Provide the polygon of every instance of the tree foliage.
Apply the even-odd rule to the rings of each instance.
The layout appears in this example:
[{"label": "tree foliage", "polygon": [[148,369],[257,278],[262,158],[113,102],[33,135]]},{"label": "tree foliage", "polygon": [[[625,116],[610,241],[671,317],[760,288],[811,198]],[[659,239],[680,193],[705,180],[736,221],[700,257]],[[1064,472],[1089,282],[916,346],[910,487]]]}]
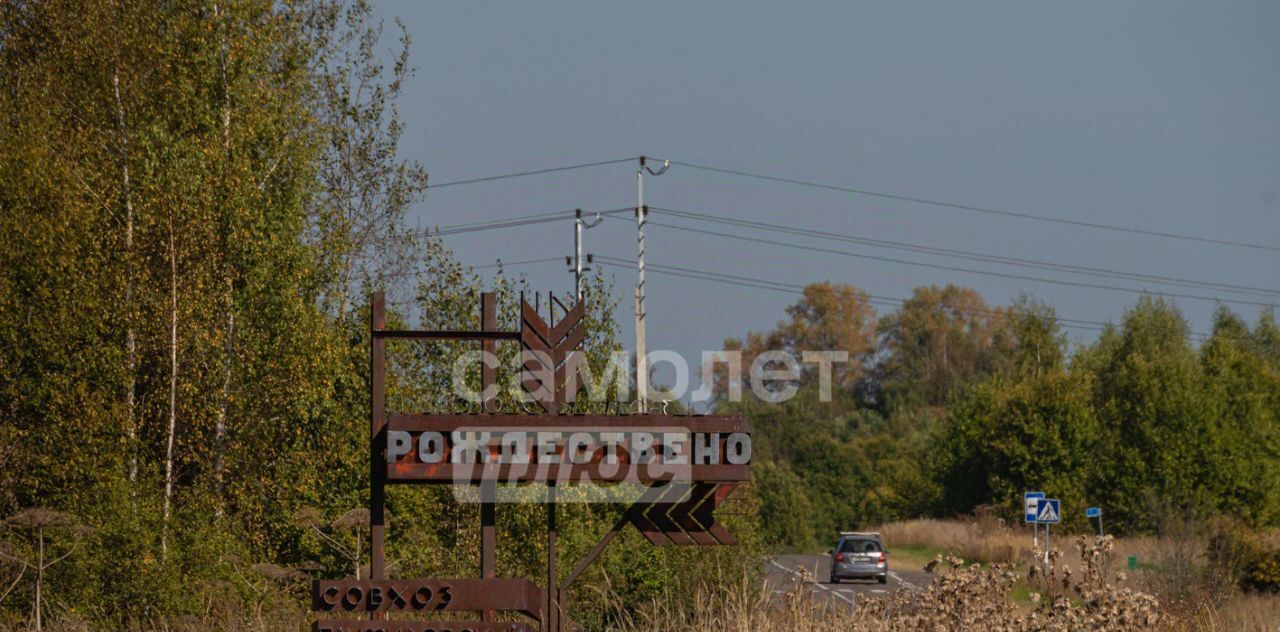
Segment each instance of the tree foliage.
[{"label": "tree foliage", "polygon": [[[990,505],[1008,520],[1021,520],[1021,492],[1038,488],[1064,500],[1066,528],[1087,528],[1082,507],[1101,504],[1107,512],[1109,529],[1132,533],[1160,532],[1173,516],[1179,521],[1228,514],[1255,528],[1280,526],[1277,472],[1280,468],[1274,314],[1265,311],[1252,328],[1224,307],[1218,311],[1212,336],[1197,347],[1181,314],[1169,303],[1144,296],[1117,326],[1108,327],[1093,344],[1070,347],[1051,308],[1023,296],[1008,307],[989,307],[972,289],[922,287],[902,307],[880,318],[876,354],[854,354],[864,365],[848,371],[863,376],[829,402],[817,402],[812,374],[802,376],[799,396],[779,405],[748,399],[725,407],[751,416],[757,435],[757,479],[763,535],[776,546],[816,547],[838,530],[919,516],[952,516]],[[743,348],[763,350],[786,339],[791,323],[783,320],[776,331],[750,334]],[[848,343],[849,322],[816,324],[808,339]],[[851,290],[835,313],[851,313],[858,294]],[[810,292],[789,313],[807,313]],[[866,349],[858,338],[853,350]]]},{"label": "tree foliage", "polygon": [[[10,516],[0,548],[0,627],[33,621],[34,586],[25,580],[33,520],[60,516],[50,531],[75,523],[74,538],[52,543],[61,556],[83,537],[84,546],[40,570],[41,603],[88,613],[106,629],[137,629],[208,609],[201,594],[239,598],[261,618],[266,603],[298,603],[304,577],[358,575],[367,561],[355,523],[368,491],[368,291],[390,289],[392,325],[476,329],[480,291],[498,293],[500,327],[514,328],[524,284],[501,271],[489,285],[442,244],[409,228],[407,212],[426,192],[423,167],[400,158],[397,101],[412,71],[403,27],[388,63],[382,59],[383,25],[364,2],[243,0],[147,2],[24,0],[0,4],[0,516]],[[1174,306],[1145,297],[1091,345],[1069,348],[1049,308],[1026,299],[991,307],[973,289],[920,287],[902,307],[878,318],[866,293],[849,285],[812,284],[774,329],[728,341],[747,367],[765,351],[844,351],[851,361],[836,370],[834,399],[822,402],[813,369],[802,373],[798,395],[785,403],[720,401],[721,411],[748,414],[756,430],[756,485],[735,494],[744,511],[725,519],[750,546],[812,547],[834,531],[917,515],[962,513],[989,504],[1013,519],[1022,489],[1042,487],[1073,507],[1102,503],[1114,529],[1156,532],[1164,514],[1228,514],[1254,528],[1280,525],[1280,327],[1269,311],[1252,327],[1224,308],[1210,338],[1197,346]],[[474,575],[478,570],[478,508],[441,488],[392,489],[389,558],[397,575]],[[644,600],[742,567],[749,553],[658,551],[629,533],[579,583],[609,586],[628,599]],[[394,410],[467,410],[452,389],[452,362],[468,345],[390,343],[389,407]],[[501,548],[500,575],[540,577],[546,549],[541,506],[503,506],[499,519]],[[608,277],[594,276],[588,285],[588,362],[597,376],[619,344]],[[578,504],[561,512],[561,555],[577,560],[618,517],[620,507]],[[574,595],[594,625],[624,614],[596,590]],[[499,383],[510,383],[515,349],[501,344]],[[602,411],[609,403],[579,401],[570,412]],[[518,407],[519,391],[502,391],[501,407]]]},{"label": "tree foliage", "polygon": [[[37,506],[81,519],[92,531],[77,554],[43,570],[43,604],[61,604],[59,617],[87,611],[105,629],[138,629],[209,609],[205,596],[241,600],[260,616],[268,603],[300,603],[301,577],[356,574],[368,560],[343,517],[368,502],[369,291],[388,289],[392,325],[478,329],[480,291],[497,291],[502,328],[516,327],[519,296],[533,292],[501,271],[492,285],[459,263],[445,245],[409,228],[406,213],[426,193],[424,168],[399,157],[401,88],[411,75],[408,34],[401,28],[389,63],[383,60],[383,25],[366,2],[239,0],[153,2],[43,0],[0,4],[0,515],[26,517]],[[393,572],[407,576],[478,573],[478,508],[441,489],[396,489],[387,501],[395,519],[388,543]],[[452,360],[467,344],[412,345],[391,343],[389,405],[394,410],[461,410],[450,381]],[[604,566],[640,594],[690,569],[688,556],[660,554],[626,537]],[[617,344],[609,279],[596,275],[588,284],[588,362],[599,375]],[[616,515],[616,508],[582,506],[562,512],[562,555],[581,556]],[[31,620],[31,589],[15,564],[1,564],[0,627]],[[499,525],[503,542],[537,542],[545,520],[539,507],[503,506]],[[546,549],[537,544],[503,547],[498,569],[502,575],[539,577]],[[10,530],[0,549],[22,560],[28,543]],[[502,384],[511,376],[515,346],[500,343]],[[503,391],[501,405],[513,410],[516,395]],[[576,412],[605,405],[581,401]]]}]

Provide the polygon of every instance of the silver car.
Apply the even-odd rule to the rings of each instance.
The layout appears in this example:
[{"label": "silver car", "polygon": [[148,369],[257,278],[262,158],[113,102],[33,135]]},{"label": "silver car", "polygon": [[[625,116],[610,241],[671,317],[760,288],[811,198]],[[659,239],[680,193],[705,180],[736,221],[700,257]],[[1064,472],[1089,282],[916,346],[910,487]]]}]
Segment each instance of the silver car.
[{"label": "silver car", "polygon": [[869,579],[874,578],[880,583],[886,583],[889,570],[888,552],[883,546],[879,533],[856,532],[842,532],[834,548],[829,551],[831,558],[831,566],[830,583],[838,583],[844,579]]}]

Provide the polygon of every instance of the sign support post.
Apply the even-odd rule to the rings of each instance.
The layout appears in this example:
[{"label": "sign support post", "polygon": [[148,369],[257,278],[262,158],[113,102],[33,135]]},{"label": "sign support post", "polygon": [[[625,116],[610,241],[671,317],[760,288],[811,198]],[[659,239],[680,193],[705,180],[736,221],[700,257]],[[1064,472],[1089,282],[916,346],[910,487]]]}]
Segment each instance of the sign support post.
[{"label": "sign support post", "polygon": [[1044,492],[1024,492],[1024,522],[1032,524],[1033,530],[1033,556],[1039,545],[1039,524],[1037,520],[1038,500],[1045,497]]},{"label": "sign support post", "polygon": [[[480,562],[482,578],[488,579],[496,577],[496,484],[492,481],[485,481],[480,486],[481,502],[481,557]],[[496,399],[490,392],[496,380],[496,368],[490,360],[496,361],[495,351],[496,341],[484,339],[481,343],[482,352],[481,369],[481,410],[485,413],[496,412]],[[491,292],[481,293],[481,330],[485,332],[495,331],[497,327],[495,294]],[[482,621],[489,622],[494,621],[494,610],[484,610],[481,616]]]},{"label": "sign support post", "polygon": [[1044,577],[1048,583],[1051,544],[1050,539],[1050,529],[1051,525],[1059,523],[1061,518],[1060,503],[1059,499],[1040,498],[1036,500],[1036,508],[1035,523],[1045,525],[1045,540],[1043,564]]},{"label": "sign support post", "polygon": [[385,381],[386,363],[385,352],[386,342],[376,334],[385,328],[385,293],[377,290],[372,297],[371,316],[371,445],[370,457],[371,471],[370,530],[371,548],[370,575],[373,580],[385,580],[384,542],[385,538],[385,482],[386,471],[383,449],[385,445]]},{"label": "sign support post", "polygon": [[547,574],[547,596],[548,600],[546,620],[548,630],[560,630],[559,593],[557,586],[557,515],[556,508],[557,496],[556,481],[548,482],[547,493],[548,567]]},{"label": "sign support post", "polygon": [[[481,294],[480,331],[387,330],[385,293],[373,292],[370,313],[370,491],[369,517],[370,571],[368,579],[320,579],[313,581],[313,611],[359,614],[370,620],[320,619],[312,625],[316,632],[377,632],[393,628],[407,632],[528,632],[528,622],[497,622],[496,612],[518,612],[534,620],[542,632],[559,632],[571,626],[565,607],[569,587],[629,521],[654,545],[726,545],[738,542],[713,515],[737,485],[750,480],[751,426],[738,416],[566,413],[582,383],[585,306],[581,301],[570,308],[551,298],[563,311],[563,318],[544,320],[536,308],[521,300],[521,327],[515,331],[498,330],[494,293]],[[479,487],[480,514],[480,577],[467,579],[388,579],[385,558],[386,485],[416,483]],[[480,396],[468,395],[480,410],[463,413],[409,413],[387,410],[387,339],[426,341],[473,341],[481,346]],[[559,481],[588,484],[645,484],[648,489],[561,583],[558,576],[558,485]],[[547,567],[545,588],[527,579],[496,576],[496,510],[498,484],[546,484]],[[496,369],[492,354],[498,340],[520,343],[520,383],[530,398],[519,412],[499,413],[496,398]],[[413,619],[386,623],[387,613],[474,612],[482,621]],[[535,414],[527,405],[543,409]]]},{"label": "sign support post", "polygon": [[1048,581],[1049,562],[1050,540],[1050,525],[1046,524],[1045,527],[1045,545],[1043,567],[1044,576]]},{"label": "sign support post", "polygon": [[1097,518],[1098,536],[1104,536],[1103,525],[1103,511],[1101,507],[1090,507],[1086,509],[1086,518]]}]

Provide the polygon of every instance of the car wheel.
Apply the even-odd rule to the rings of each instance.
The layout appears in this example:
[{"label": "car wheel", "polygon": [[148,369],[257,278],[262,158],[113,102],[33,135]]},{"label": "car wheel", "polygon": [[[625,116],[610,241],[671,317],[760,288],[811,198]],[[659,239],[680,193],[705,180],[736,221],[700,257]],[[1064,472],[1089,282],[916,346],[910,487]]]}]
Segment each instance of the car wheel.
[{"label": "car wheel", "polygon": [[830,584],[838,584],[840,583],[840,579],[833,574],[833,575],[830,576],[829,581]]},{"label": "car wheel", "polygon": [[879,583],[882,584],[886,584],[887,582],[887,577],[886,575],[882,575],[877,578]]}]

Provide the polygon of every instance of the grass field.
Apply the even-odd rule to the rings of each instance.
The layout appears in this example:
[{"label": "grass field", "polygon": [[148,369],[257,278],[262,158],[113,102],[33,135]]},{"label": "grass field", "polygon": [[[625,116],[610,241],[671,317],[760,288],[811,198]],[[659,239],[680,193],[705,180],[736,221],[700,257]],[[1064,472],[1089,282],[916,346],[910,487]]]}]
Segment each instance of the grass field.
[{"label": "grass field", "polygon": [[[1203,557],[1204,542],[1185,538],[1098,538],[1077,536],[1057,538],[1050,574],[1029,571],[1032,551],[1026,530],[987,520],[917,520],[880,526],[893,565],[900,570],[930,566],[933,579],[913,589],[857,600],[854,605],[822,598],[804,584],[794,592],[775,595],[746,564],[735,580],[735,571],[682,588],[643,603],[612,593],[606,584],[597,588],[611,615],[606,623],[589,627],[624,632],[667,632],[673,630],[725,630],[747,632],[756,630],[886,632],[904,632],[924,629],[957,632],[976,629],[1034,631],[1098,630],[1135,631],[1139,630],[1275,632],[1280,624],[1280,599],[1276,595],[1243,593],[1215,579]],[[128,629],[182,632],[307,630],[313,617],[294,596],[280,594],[251,603],[211,601],[205,615],[165,620]],[[94,629],[83,622],[70,619],[56,622],[47,629],[68,632]],[[1130,554],[1144,561],[1135,571],[1126,567]]]},{"label": "grass field", "polygon": [[[1184,630],[1253,630],[1273,632],[1280,628],[1280,595],[1239,592],[1216,573],[1207,560],[1207,543],[1200,537],[1186,532],[1164,537],[1115,538],[1111,550],[1102,556],[1102,567],[1118,589],[1146,592],[1160,600],[1162,613],[1166,615],[1162,628]],[[954,556],[969,562],[1011,564],[1021,576],[1008,587],[1007,599],[1021,607],[1031,607],[1038,583],[1027,578],[1032,549],[1030,529],[1022,525],[1008,525],[990,517],[968,520],[916,520],[886,524],[877,527],[899,568],[926,563],[938,556]],[[1053,548],[1062,553],[1057,562],[1064,569],[1082,569],[1086,562],[1073,544],[1079,536],[1059,536],[1052,541]],[[1137,564],[1131,568],[1130,557]]]}]

